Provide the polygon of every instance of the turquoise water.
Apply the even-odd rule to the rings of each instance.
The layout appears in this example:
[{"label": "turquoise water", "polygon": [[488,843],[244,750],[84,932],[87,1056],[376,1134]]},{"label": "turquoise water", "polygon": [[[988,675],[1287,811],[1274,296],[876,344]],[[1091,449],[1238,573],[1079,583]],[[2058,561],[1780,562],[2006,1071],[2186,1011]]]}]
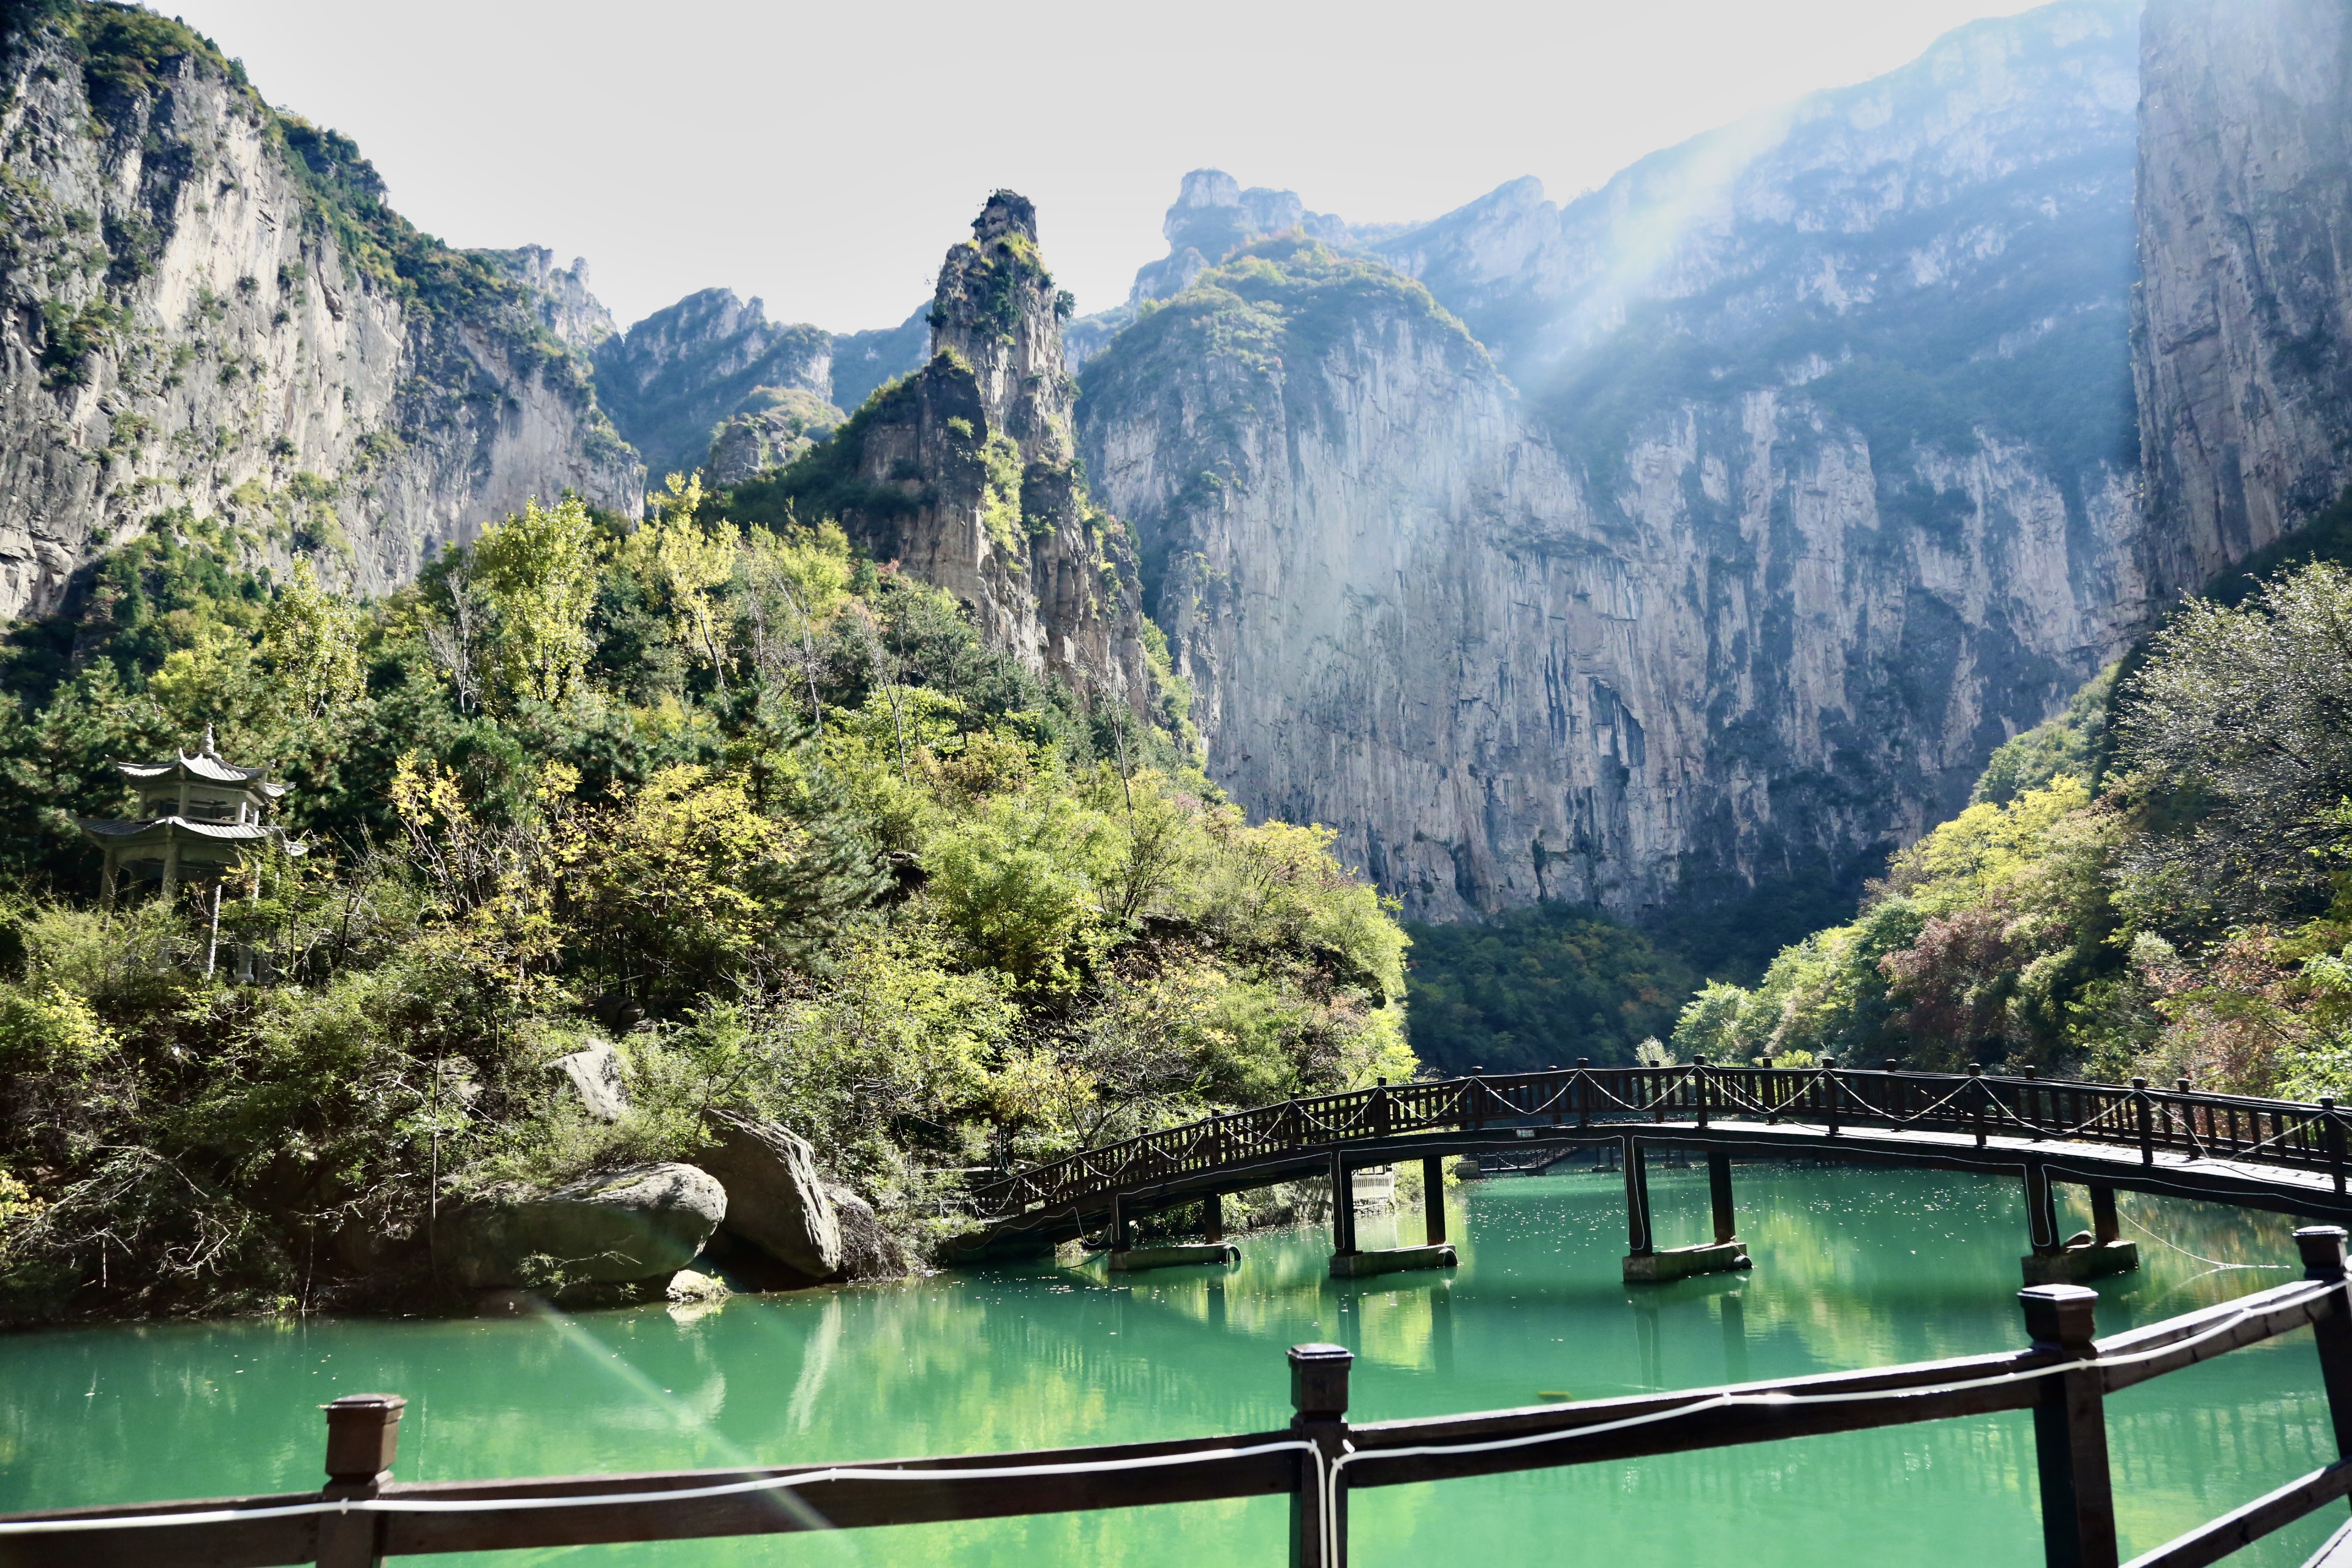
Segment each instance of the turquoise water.
[{"label": "turquoise water", "polygon": [[[1353,1415],[1370,1420],[1794,1374],[2015,1347],[2023,1337],[2015,1299],[2026,1222],[2017,1184],[1965,1175],[1742,1165],[1737,1185],[1755,1271],[1631,1291],[1617,1281],[1623,1236],[1619,1179],[1590,1173],[1474,1184],[1451,1198],[1459,1270],[1341,1283],[1324,1278],[1325,1237],[1308,1230],[1243,1237],[1239,1267],[1123,1277],[1041,1264],[886,1286],[733,1299],[705,1313],[646,1307],[551,1320],[254,1321],[60,1331],[0,1338],[0,1510],[310,1488],[319,1482],[322,1402],[341,1393],[387,1391],[408,1396],[397,1475],[410,1480],[943,1454],[1265,1429],[1288,1420],[1286,1345],[1330,1339],[1357,1352]],[[2039,1563],[2031,1420],[2022,1415],[1355,1494],[1353,1563],[1492,1565],[1501,1552],[1612,1563]],[[2335,1457],[2308,1331],[2124,1393],[2108,1404],[2119,1516],[2126,1557]],[[1268,1499],[1082,1516],[478,1558],[483,1563],[966,1564],[1282,1563],[1286,1503]],[[2103,1332],[2294,1279],[2290,1221],[2123,1194],[2147,1263],[2139,1274],[2101,1283]],[[1653,1169],[1661,1246],[1704,1239],[1705,1172]],[[2233,1562],[2298,1564],[2336,1521],[2333,1509]],[[1415,1216],[1363,1222],[1361,1246],[1419,1240]]]}]

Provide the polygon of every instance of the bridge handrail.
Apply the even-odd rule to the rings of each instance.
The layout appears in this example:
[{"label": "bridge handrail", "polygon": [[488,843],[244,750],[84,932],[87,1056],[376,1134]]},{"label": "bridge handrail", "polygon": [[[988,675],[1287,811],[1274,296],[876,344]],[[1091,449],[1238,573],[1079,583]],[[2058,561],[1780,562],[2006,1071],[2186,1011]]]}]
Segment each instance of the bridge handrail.
[{"label": "bridge handrail", "polygon": [[1711,1116],[1746,1114],[1770,1121],[1819,1121],[1833,1133],[1842,1122],[1973,1132],[1980,1144],[1993,1135],[2137,1146],[2147,1164],[2159,1152],[2329,1172],[2345,1185],[2344,1114],[2329,1098],[2315,1104],[2193,1090],[2066,1079],[1843,1068],[1829,1062],[1805,1068],[1727,1067],[1700,1061],[1672,1068],[1590,1068],[1429,1079],[1339,1091],[1230,1112],[1086,1150],[974,1185],[969,1199],[981,1218],[1004,1218],[1238,1162],[1407,1134],[1574,1115],[1580,1126],[1689,1110],[1704,1124]]},{"label": "bridge handrail", "polygon": [[[392,1480],[402,1405],[397,1395],[351,1395],[329,1406],[328,1486],[318,1492],[0,1515],[0,1568],[267,1568],[310,1562],[336,1568],[412,1553],[546,1548],[1032,1515],[1290,1493],[1295,1561],[1345,1568],[1347,1495],[1351,1489],[1653,1456],[2032,1409],[2049,1563],[2116,1561],[2103,1405],[2107,1394],[2305,1326],[2312,1326],[2336,1431],[2352,1430],[2352,1302],[2347,1302],[2343,1229],[2323,1226],[2296,1232],[2306,1278],[2103,1340],[2095,1337],[2093,1291],[2063,1285],[2021,1292],[2031,1342],[2024,1350],[1758,1383],[1362,1425],[1346,1421],[1349,1352],[1328,1344],[1291,1350],[1295,1418],[1289,1430],[1035,1452],[826,1465],[404,1484]],[[2212,1562],[2352,1491],[2352,1463],[2341,1458],[2137,1559],[2130,1568],[2187,1568]]]}]

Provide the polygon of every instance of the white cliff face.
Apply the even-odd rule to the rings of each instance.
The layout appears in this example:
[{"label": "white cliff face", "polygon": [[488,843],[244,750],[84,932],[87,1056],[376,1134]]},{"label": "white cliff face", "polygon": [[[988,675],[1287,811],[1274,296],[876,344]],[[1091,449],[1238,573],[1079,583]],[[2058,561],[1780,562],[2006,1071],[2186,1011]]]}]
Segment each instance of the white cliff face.
[{"label": "white cliff face", "polygon": [[2352,485],[2352,16],[2332,0],[2151,0],[2143,23],[2137,235],[2143,289],[2136,361],[2143,449],[2163,575],[2188,589],[2275,541]]},{"label": "white cliff face", "polygon": [[[1785,392],[1687,408],[1627,450],[1625,489],[1598,499],[1519,415],[1511,390],[1474,342],[1417,290],[1362,286],[1362,271],[1301,253],[1274,265],[1322,282],[1275,290],[1233,268],[1139,323],[1089,371],[1079,428],[1097,493],[1137,529],[1179,672],[1191,678],[1213,775],[1254,812],[1333,826],[1344,855],[1423,918],[1457,918],[1546,899],[1591,901],[1633,915],[1698,889],[1725,891],[1881,851],[1941,819],[1998,739],[2040,714],[2117,648],[2109,605],[2135,584],[2084,580],[2085,562],[2122,560],[2137,518],[2121,478],[2087,499],[2087,523],[2026,456],[1997,443],[1927,465],[1941,524],[1932,532],[1882,515],[1869,444]],[[1212,337],[1242,347],[1219,356],[1196,353]]]},{"label": "white cliff face", "polygon": [[[342,140],[276,117],[195,40],[152,74],[110,69],[103,50],[86,74],[84,51],[52,20],[6,42],[0,196],[7,214],[0,318],[0,621],[58,607],[78,567],[136,531],[214,518],[233,525],[265,559],[305,550],[356,589],[380,592],[407,580],[432,552],[524,503],[573,490],[601,506],[630,506],[641,487],[636,462],[597,410],[583,363],[539,328],[532,296],[488,265],[438,248],[382,209],[373,174]],[[454,300],[393,276],[387,233],[475,287]],[[352,192],[378,231],[353,221]]]},{"label": "white cliff face", "polygon": [[1525,180],[1415,231],[1351,241],[1424,279],[1435,301],[1378,266],[1268,240],[1138,321],[1087,365],[1078,427],[1096,493],[1138,531],[1150,609],[1195,694],[1212,773],[1254,813],[1328,824],[1344,853],[1422,918],[1456,919],[1549,899],[1596,902],[1626,915],[1786,882],[1848,881],[1957,808],[1993,746],[2046,716],[2133,637],[2160,601],[2138,504],[2127,353],[2135,42],[2126,4],[2087,0],[1961,30],[1909,68],[1663,153],[1562,210]]}]

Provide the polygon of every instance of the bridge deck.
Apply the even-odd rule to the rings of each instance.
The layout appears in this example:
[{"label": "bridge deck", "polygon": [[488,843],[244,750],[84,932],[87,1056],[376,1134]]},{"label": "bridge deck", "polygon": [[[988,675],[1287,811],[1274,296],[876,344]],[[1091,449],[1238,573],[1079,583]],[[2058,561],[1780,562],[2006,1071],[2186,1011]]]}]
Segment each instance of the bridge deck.
[{"label": "bridge deck", "polygon": [[1108,1185],[1067,1201],[997,1217],[966,1241],[966,1249],[1014,1241],[1072,1238],[1108,1214],[1115,1195],[1138,1213],[1327,1173],[1336,1153],[1352,1168],[1452,1154],[1559,1152],[1564,1160],[1576,1151],[1636,1138],[1644,1144],[1716,1150],[1748,1158],[1810,1157],[1932,1168],[2015,1173],[2039,1162],[2052,1179],[2209,1201],[2332,1222],[2352,1221],[2352,1203],[2327,1173],[2159,1150],[2145,1160],[2137,1148],[2092,1142],[1968,1133],[1930,1130],[1711,1118],[1706,1121],[1593,1120],[1585,1127],[1518,1123],[1303,1144],[1127,1185]]}]

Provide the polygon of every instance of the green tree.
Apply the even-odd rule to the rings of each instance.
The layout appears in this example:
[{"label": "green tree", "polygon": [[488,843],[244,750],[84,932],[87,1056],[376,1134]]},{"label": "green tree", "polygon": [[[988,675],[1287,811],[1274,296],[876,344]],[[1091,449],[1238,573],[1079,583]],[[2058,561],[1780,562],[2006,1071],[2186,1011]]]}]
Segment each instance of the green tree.
[{"label": "green tree", "polygon": [[498,688],[509,701],[525,697],[555,705],[580,684],[591,646],[589,625],[598,593],[600,548],[595,521],[577,497],[567,497],[552,508],[543,509],[533,499],[522,511],[487,528],[467,553],[471,579],[484,592],[491,615],[491,656]]}]

